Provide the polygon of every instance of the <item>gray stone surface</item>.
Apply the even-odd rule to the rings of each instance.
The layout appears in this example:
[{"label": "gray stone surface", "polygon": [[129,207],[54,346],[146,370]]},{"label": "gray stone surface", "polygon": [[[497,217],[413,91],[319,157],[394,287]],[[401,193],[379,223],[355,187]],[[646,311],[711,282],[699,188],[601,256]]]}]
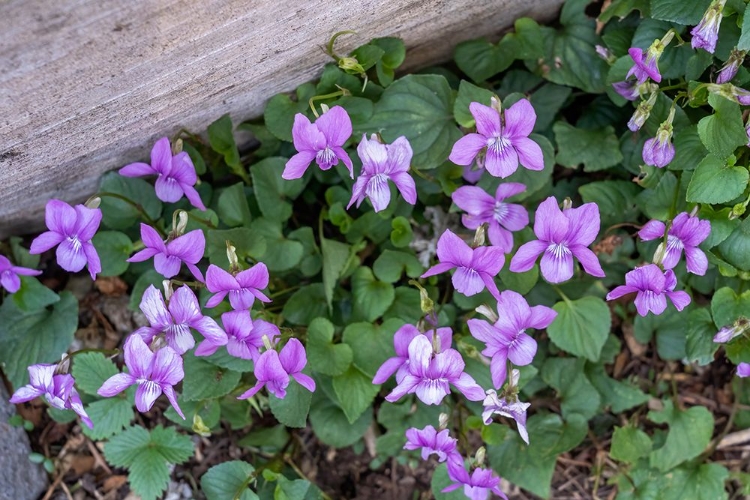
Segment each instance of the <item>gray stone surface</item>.
[{"label": "gray stone surface", "polygon": [[55,0],[0,0],[0,219],[0,236],[33,232],[43,226],[43,206],[52,197],[79,203],[95,192],[101,173],[147,156],[153,140],[183,128],[199,131],[226,112],[237,121],[261,115],[266,100],[276,93],[289,90],[318,76],[328,58],[321,49],[334,32],[356,29],[357,35],[343,37],[336,50],[342,54],[375,37],[402,36],[407,46],[406,70],[448,60],[457,42],[487,35],[496,37],[517,18],[528,15],[544,21],[556,17],[563,0],[298,0],[290,3],[273,0]]},{"label": "gray stone surface", "polygon": [[23,428],[11,426],[8,422],[9,418],[16,413],[15,406],[8,402],[9,396],[3,384],[0,382],[0,500],[37,500],[46,489],[48,484],[47,474],[40,464],[34,464],[29,461],[28,456],[31,451],[28,438]]}]

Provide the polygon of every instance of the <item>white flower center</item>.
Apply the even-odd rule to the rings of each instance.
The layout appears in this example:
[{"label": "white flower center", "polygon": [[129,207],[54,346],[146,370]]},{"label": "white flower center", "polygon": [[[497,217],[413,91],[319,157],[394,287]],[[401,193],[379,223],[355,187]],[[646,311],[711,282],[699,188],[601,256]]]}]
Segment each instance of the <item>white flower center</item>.
[{"label": "white flower center", "polygon": [[680,238],[672,235],[668,235],[667,240],[667,251],[681,251],[684,249],[684,245]]},{"label": "white flower center", "polygon": [[77,235],[73,235],[75,236],[70,236],[67,238],[68,240],[71,244],[75,252],[78,253],[80,250],[81,252],[82,244]]},{"label": "white flower center", "polygon": [[507,204],[500,202],[496,202],[495,206],[493,210],[493,217],[498,223],[502,224],[504,220],[507,216],[509,212]]},{"label": "white flower center", "polygon": [[509,139],[504,136],[498,136],[487,139],[487,145],[488,151],[492,151],[499,155],[504,150],[511,145]]},{"label": "white flower center", "polygon": [[555,259],[560,260],[566,256],[571,254],[571,252],[567,246],[563,243],[555,244],[557,243],[553,243],[548,246],[546,251],[554,256]]},{"label": "white flower center", "polygon": [[319,151],[316,155],[316,160],[319,165],[323,165],[330,166],[338,162],[335,154],[329,146],[324,149]]}]

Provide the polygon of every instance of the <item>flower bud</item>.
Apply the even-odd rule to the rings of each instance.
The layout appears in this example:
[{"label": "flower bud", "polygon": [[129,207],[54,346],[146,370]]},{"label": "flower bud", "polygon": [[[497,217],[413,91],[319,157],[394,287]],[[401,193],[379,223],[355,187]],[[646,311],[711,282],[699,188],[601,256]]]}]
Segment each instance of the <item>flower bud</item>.
[{"label": "flower bud", "polygon": [[745,213],[746,209],[746,204],[744,203],[738,203],[732,207],[732,209],[728,217],[730,221],[731,220],[734,220],[740,217]]},{"label": "flower bud", "polygon": [[666,254],[666,247],[664,243],[665,242],[661,242],[657,248],[654,254],[652,261],[655,265],[661,266],[663,260]]},{"label": "flower bud", "polygon": [[165,300],[168,302],[173,294],[173,289],[172,282],[170,279],[166,279],[162,281],[162,284],[164,291]]},{"label": "flower bud", "polygon": [[84,205],[88,208],[92,209],[96,209],[100,207],[101,202],[101,198],[97,196],[93,196],[87,200]]},{"label": "flower bud", "polygon": [[657,93],[652,93],[648,100],[642,100],[628,123],[628,128],[633,132],[640,130],[640,129],[648,118],[656,100]]},{"label": "flower bud", "polygon": [[193,417],[193,421],[192,428],[193,432],[203,437],[208,437],[212,434],[210,428],[206,426],[201,416],[196,413]]},{"label": "flower bud", "polygon": [[447,428],[448,427],[449,419],[449,415],[446,413],[440,413],[439,418],[439,430],[442,430]]},{"label": "flower bud", "polygon": [[748,51],[739,50],[735,47],[731,52],[729,58],[721,69],[717,77],[716,82],[718,84],[723,84],[732,80],[736,75],[740,66],[741,66]]},{"label": "flower bud", "polygon": [[476,466],[481,467],[484,463],[486,455],[486,450],[484,447],[480,447],[476,452],[474,462]]},{"label": "flower bud", "polygon": [[172,144],[172,155],[174,156],[178,154],[183,151],[183,142],[181,138],[177,138]]},{"label": "flower bud", "polygon": [[502,104],[500,100],[497,96],[493,95],[490,100],[490,107],[497,111],[502,117]]},{"label": "flower bud", "polygon": [[229,240],[226,240],[227,252],[226,250],[228,260],[230,265],[229,272],[234,275],[240,271],[240,268],[237,255],[236,254],[236,249]]},{"label": "flower bud", "polygon": [[70,369],[70,357],[67,353],[63,353],[61,357],[61,361],[57,365],[54,371],[55,375],[65,374],[69,373]]},{"label": "flower bud", "polygon": [[488,226],[488,223],[483,223],[476,229],[472,246],[472,248],[477,248],[485,245],[486,238],[486,230]]},{"label": "flower bud", "polygon": [[349,73],[353,73],[360,74],[365,72],[364,68],[363,68],[356,58],[352,57],[343,57],[339,59],[338,64],[339,68]]},{"label": "flower bud", "polygon": [[713,338],[713,342],[718,343],[725,343],[730,341],[733,339],[750,331],[750,320],[744,317],[739,317],[733,324],[722,327]]},{"label": "flower bud", "polygon": [[262,340],[263,344],[267,350],[273,350],[274,348],[273,344],[268,336],[264,334],[262,337]]},{"label": "flower bud", "polygon": [[497,322],[499,318],[496,312],[491,308],[487,305],[483,304],[475,309],[476,312],[484,316],[493,323]]},{"label": "flower bud", "polygon": [[713,55],[718,39],[720,24],[722,20],[722,13],[726,0],[713,0],[704,14],[699,24],[693,28],[690,33],[692,34],[691,45],[693,49],[702,48]]}]

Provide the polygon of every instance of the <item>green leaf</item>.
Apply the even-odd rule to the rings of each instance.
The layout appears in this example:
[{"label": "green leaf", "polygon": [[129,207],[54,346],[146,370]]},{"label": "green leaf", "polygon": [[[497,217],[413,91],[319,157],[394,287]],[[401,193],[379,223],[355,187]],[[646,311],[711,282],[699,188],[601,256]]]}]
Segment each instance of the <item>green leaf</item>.
[{"label": "green leaf", "polygon": [[679,23],[683,25],[695,25],[699,23],[711,0],[696,0],[686,3],[679,0],[651,0],[651,15],[654,19]]},{"label": "green leaf", "polygon": [[588,429],[586,420],[578,414],[572,414],[564,423],[558,415],[550,414],[535,414],[529,418],[527,423],[530,445],[526,445],[516,433],[510,433],[501,446],[487,446],[487,455],[493,467],[501,477],[544,498],[550,498],[550,485],[555,466],[557,455],[573,448],[583,441]]},{"label": "green leaf", "polygon": [[585,203],[592,202],[596,203],[599,208],[603,227],[615,224],[619,222],[636,220],[638,212],[635,202],[636,195],[641,191],[635,183],[629,181],[607,180],[608,181],[588,182],[577,189]]},{"label": "green leaf", "polygon": [[737,147],[745,145],[748,139],[743,125],[741,109],[738,104],[715,94],[709,94],[708,101],[715,113],[701,119],[698,124],[698,132],[703,145],[713,154],[721,158],[726,158],[734,152]]},{"label": "green leaf", "polygon": [[106,380],[114,375],[119,373],[119,371],[112,361],[106,358],[102,353],[94,352],[77,354],[73,359],[72,366],[72,374],[76,381],[76,385],[78,389],[90,395],[96,395],[98,390]]},{"label": "green leaf", "polygon": [[649,420],[659,424],[669,424],[669,432],[663,446],[651,452],[649,457],[651,466],[665,472],[680,464],[697,456],[703,451],[710,441],[713,432],[714,424],[713,416],[705,407],[696,406],[684,411],[675,409],[671,400],[664,400],[664,409],[660,411],[649,411],[648,416]]},{"label": "green leaf", "polygon": [[498,275],[506,288],[517,292],[524,295],[531,291],[538,281],[539,275],[539,265],[535,264],[529,271],[521,272],[511,272],[507,266],[503,268]]},{"label": "green leaf", "polygon": [[652,444],[648,435],[644,432],[634,427],[616,427],[613,434],[610,452],[611,458],[622,462],[633,463],[637,462],[640,458],[647,456],[652,450]]},{"label": "green leaf", "polygon": [[30,251],[22,245],[23,239],[17,236],[11,236],[9,239],[13,259],[17,265],[33,269],[37,268],[39,264],[41,255],[37,254],[32,255],[28,252]]},{"label": "green leaf", "polygon": [[309,416],[311,426],[317,438],[325,444],[338,448],[342,448],[352,445],[362,437],[371,424],[373,416],[372,412],[364,412],[354,423],[350,423],[342,409],[325,396],[316,392]]},{"label": "green leaf", "polygon": [[713,248],[721,243],[739,226],[741,221],[736,219],[728,219],[732,209],[728,207],[717,211],[708,205],[702,205],[697,216],[701,219],[708,219],[711,225],[711,231],[708,237],[701,246],[705,248]]},{"label": "green leaf", "polygon": [[730,264],[744,271],[750,271],[750,218],[746,217],[742,222],[718,247],[724,259]]},{"label": "green leaf", "polygon": [[665,172],[661,177],[657,185],[654,189],[645,189],[638,195],[637,200],[643,212],[650,218],[665,220],[675,215],[671,213],[676,197],[678,197],[680,188],[678,178],[671,172]]},{"label": "green leaf", "polygon": [[299,270],[304,276],[309,277],[315,276],[321,271],[322,263],[321,253],[316,243],[313,230],[310,226],[304,226],[291,232],[287,235],[288,239],[301,242],[304,249],[304,254],[299,266]]},{"label": "green leaf", "polygon": [[[220,402],[216,399],[212,399],[200,401],[187,401],[180,395],[177,400],[179,406],[186,417],[184,420],[171,405],[164,413],[165,418],[187,430],[193,432],[194,416],[200,417],[204,426],[212,430],[217,427],[222,416]],[[239,403],[249,406],[246,401],[241,401],[235,400]]]},{"label": "green leaf", "polygon": [[278,94],[274,96],[269,100],[264,113],[264,122],[269,131],[275,136],[280,139],[288,142],[292,142],[292,129],[294,121],[294,116],[298,113],[305,113],[308,109],[308,99],[316,94],[316,90],[314,85],[310,83],[306,83],[297,88],[296,92],[297,102],[292,101],[288,94]]},{"label": "green leaf", "polygon": [[366,267],[359,267],[355,272],[352,278],[352,289],[354,300],[355,311],[358,311],[366,320],[371,322],[384,314],[394,301],[395,297],[395,292],[393,286],[389,283],[384,282],[375,279],[371,270]]},{"label": "green leaf", "polygon": [[310,408],[312,393],[301,385],[296,380],[291,379],[286,391],[287,391],[285,398],[281,399],[272,394],[269,394],[269,405],[272,412],[278,421],[288,427],[299,428],[305,428],[307,419]]},{"label": "green leaf", "polygon": [[410,222],[404,216],[396,216],[391,222],[392,231],[390,237],[391,242],[395,247],[400,248],[407,247],[413,238],[413,234]]},{"label": "green leaf", "polygon": [[282,222],[290,218],[292,214],[292,203],[288,200],[294,200],[302,191],[307,183],[304,178],[292,180],[284,180],[281,176],[287,162],[287,158],[271,157],[250,166],[253,184],[253,189],[258,205],[265,218],[275,221]]},{"label": "green leaf", "polygon": [[55,292],[43,285],[35,278],[31,276],[23,276],[19,276],[21,284],[19,290],[10,296],[18,309],[27,312],[35,312],[41,310],[50,305],[59,302],[60,298]]},{"label": "green leaf", "polygon": [[735,321],[740,317],[750,318],[750,290],[738,295],[735,291],[728,287],[722,287],[715,292],[711,301],[711,310],[715,325],[719,328],[729,325]]},{"label": "green leaf", "polygon": [[698,167],[701,161],[707,156],[708,152],[702,142],[698,133],[698,129],[696,125],[692,125],[677,132],[674,138],[675,156],[668,168],[675,170],[692,170]]},{"label": "green leaf", "polygon": [[419,276],[423,273],[424,269],[419,261],[414,254],[410,253],[385,249],[378,257],[373,264],[373,270],[375,277],[384,282],[389,283],[394,283],[401,279],[402,274],[405,272],[408,277],[415,278]]},{"label": "green leaf", "polygon": [[664,477],[664,481],[662,485],[660,500],[683,500],[687,498],[695,500],[726,500],[728,496],[724,483],[729,478],[729,471],[723,466],[716,463],[708,463],[699,465],[679,467]]},{"label": "green leaf", "polygon": [[229,268],[229,263],[226,253],[227,249],[226,242],[229,241],[235,247],[238,258],[243,259],[247,257],[258,259],[264,256],[266,252],[268,244],[267,240],[258,231],[253,231],[249,228],[242,227],[225,230],[208,230],[206,240],[206,252],[210,263],[225,269]]},{"label": "green leaf", "polygon": [[177,434],[174,428],[165,428],[158,426],[150,432],[142,427],[136,426],[127,429],[123,432],[116,435],[105,445],[104,450],[105,457],[110,464],[119,467],[127,467],[129,471],[129,481],[134,491],[145,500],[155,500],[166,488],[170,477],[167,463],[179,464],[189,459],[193,453],[193,443],[189,437]]},{"label": "green leaf", "polygon": [[439,463],[433,473],[430,485],[434,500],[462,500],[468,497],[463,492],[463,488],[445,493],[441,491],[453,483],[449,476],[446,463]]},{"label": "green leaf", "polygon": [[610,330],[611,320],[609,309],[602,299],[595,297],[588,296],[574,301],[565,301],[556,303],[553,308],[559,314],[547,330],[551,341],[561,349],[577,356],[582,356],[594,362],[598,361],[602,348],[606,342]]},{"label": "green leaf", "polygon": [[544,131],[551,125],[560,110],[572,93],[571,87],[557,85],[552,83],[545,83],[532,94],[529,99],[535,110],[537,117],[534,127],[534,131]]},{"label": "green leaf", "polygon": [[13,301],[5,301],[0,308],[0,362],[4,363],[4,371],[14,388],[18,388],[28,383],[27,366],[40,363],[56,363],[71,344],[78,325],[78,302],[70,292],[65,291],[60,293],[60,301],[54,304],[51,309],[28,312],[20,310]]},{"label": "green leaf", "polygon": [[293,324],[300,325],[307,325],[314,319],[318,317],[327,317],[327,307],[324,294],[323,285],[319,283],[315,283],[303,287],[296,291],[287,301],[283,309],[282,314],[286,320]]},{"label": "green leaf", "polygon": [[132,293],[131,291],[128,307],[131,311],[138,311],[141,300],[145,291],[150,285],[154,285],[157,289],[161,289],[164,277],[153,269],[149,269],[149,270],[140,275],[133,286]]},{"label": "green leaf", "polygon": [[311,490],[312,483],[304,479],[290,480],[283,476],[279,476],[276,487],[274,491],[274,500],[307,500],[309,494],[315,495],[314,498],[319,499],[323,499],[316,487]]},{"label": "green leaf", "polygon": [[719,344],[713,342],[713,337],[717,331],[708,308],[693,309],[688,315],[688,330],[686,344],[686,353],[689,362],[696,362],[700,365],[706,365],[711,363],[714,359],[714,355],[719,346]]},{"label": "green leaf", "polygon": [[346,267],[351,251],[351,246],[334,240],[325,239],[321,235],[321,240],[322,266],[323,270],[322,277],[325,300],[330,312],[332,306],[332,301],[334,289],[337,281]]},{"label": "green leaf", "polygon": [[86,407],[86,411],[93,423],[93,430],[85,425],[81,426],[83,433],[92,440],[100,440],[105,439],[119,432],[125,427],[129,426],[134,417],[133,404],[127,399],[120,397],[114,397],[95,401]]},{"label": "green leaf", "polygon": [[230,227],[245,226],[249,225],[252,218],[245,193],[244,183],[240,182],[224,189],[218,197],[217,212],[219,217],[223,223]]},{"label": "green leaf", "polygon": [[233,133],[233,125],[229,115],[226,114],[208,126],[207,134],[212,149],[223,156],[227,165],[233,169],[241,168],[239,151],[236,144]]},{"label": "green leaf", "polygon": [[454,105],[453,112],[456,122],[461,126],[465,128],[470,128],[475,126],[475,120],[473,116],[470,112],[469,107],[472,102],[477,102],[489,106],[490,100],[495,94],[491,90],[474,85],[465,80],[461,80],[457,96]]},{"label": "green leaf", "polygon": [[307,353],[309,365],[312,370],[331,376],[341,375],[348,369],[353,359],[351,347],[346,344],[333,344],[334,326],[330,321],[324,318],[317,318],[312,321],[308,327]]},{"label": "green leaf", "polygon": [[[638,387],[627,382],[616,380],[608,376],[602,364],[595,365],[588,362],[585,369],[585,375],[598,392],[601,397],[603,407],[610,407],[613,413],[621,413],[634,407],[644,404],[649,400],[649,396],[639,389]],[[619,353],[619,347],[616,352]]]},{"label": "green leaf", "polygon": [[301,261],[304,251],[303,243],[285,238],[280,223],[263,217],[254,220],[250,227],[253,233],[262,236],[268,247],[273,251],[267,251],[263,257],[263,261],[271,272],[277,272],[284,271],[295,268]]},{"label": "green leaf", "polygon": [[101,276],[117,276],[123,273],[128,269],[129,265],[127,261],[133,251],[133,244],[129,237],[125,234],[117,231],[101,231],[94,235],[92,242],[98,253],[102,267]]},{"label": "green leaf", "polygon": [[383,363],[394,354],[393,349],[393,334],[404,324],[404,320],[389,319],[378,325],[368,322],[351,323],[347,325],[342,335],[342,340],[351,347],[353,354],[353,364],[366,375],[372,378]]},{"label": "green leaf", "polygon": [[216,366],[241,373],[253,372],[254,368],[253,360],[239,358],[229,354],[225,346],[221,346],[215,353],[209,356],[201,358]]},{"label": "green leaf", "polygon": [[[152,220],[158,220],[162,211],[162,203],[156,196],[154,187],[143,179],[126,177],[122,176],[115,172],[109,172],[102,177],[100,192],[105,193],[112,193],[125,197],[141,207]],[[126,230],[133,226],[140,218],[140,213],[133,205],[115,197],[102,195],[100,207],[103,215],[102,223],[109,228]]]},{"label": "green leaf", "polygon": [[249,479],[255,470],[253,466],[246,462],[239,460],[235,460],[216,465],[210,468],[201,478],[201,487],[203,492],[206,496],[207,500],[256,500],[260,498],[254,492],[249,489]]},{"label": "green leaf", "polygon": [[193,353],[187,353],[183,356],[185,377],[183,381],[183,388],[182,397],[187,401],[195,401],[224,396],[235,389],[241,377],[240,373],[219,367],[200,357],[196,357]]},{"label": "green leaf", "polygon": [[376,65],[375,64],[380,61],[385,53],[385,51],[379,47],[368,43],[358,48],[351,52],[351,56],[355,58],[365,71]]},{"label": "green leaf", "polygon": [[527,61],[527,66],[534,67],[534,71],[554,83],[576,87],[590,93],[602,93],[605,89],[605,78],[609,68],[607,63],[596,54],[595,45],[602,43],[595,30],[596,26],[594,20],[588,17],[584,11],[589,2],[588,0],[569,0],[564,3],[560,17],[561,28],[557,30],[549,27],[540,27],[544,45],[544,56],[537,61]]},{"label": "green leaf", "polygon": [[538,134],[532,134],[528,137],[538,144],[542,150],[544,161],[544,169],[541,171],[534,171],[524,168],[519,168],[510,176],[503,180],[490,176],[484,176],[477,185],[481,187],[490,193],[494,193],[498,185],[502,182],[515,182],[524,184],[528,188],[524,192],[514,196],[515,201],[520,201],[530,198],[549,184],[555,165],[555,159],[554,148],[547,138]]},{"label": "green leaf", "polygon": [[562,401],[561,407],[563,417],[567,418],[574,414],[578,414],[587,419],[593,418],[601,404],[601,398],[599,394],[583,373],[583,367],[586,360],[569,358],[548,358],[544,363],[541,373],[542,379],[549,385],[556,390],[558,396]]},{"label": "green leaf", "polygon": [[623,159],[618,140],[614,132],[614,128],[610,126],[600,129],[579,129],[565,122],[556,122],[553,127],[555,138],[559,149],[556,159],[559,164],[569,168],[576,168],[580,165],[584,164],[584,171],[591,172],[607,169],[620,163]]},{"label": "green leaf", "polygon": [[750,50],[750,6],[747,6],[744,12],[740,38],[737,44],[737,50]]},{"label": "green leaf", "polygon": [[502,40],[496,44],[489,43],[487,40],[472,40],[460,43],[455,48],[454,58],[458,67],[475,82],[481,82],[486,80],[509,67],[515,58],[512,52],[507,50],[507,44]]},{"label": "green leaf", "polygon": [[183,141],[183,151],[187,152],[195,168],[196,173],[198,176],[202,175],[206,173],[206,167],[205,162],[203,158],[196,148],[186,141]]},{"label": "green leaf", "polygon": [[437,167],[447,159],[453,145],[462,135],[453,122],[453,95],[446,79],[439,75],[407,75],[386,88],[381,98],[375,106],[375,111],[368,127],[373,130],[379,130],[385,141],[390,143],[400,136],[404,136],[410,141],[414,154],[412,165],[419,169],[428,169]]},{"label": "green leaf", "polygon": [[660,315],[637,316],[634,323],[634,330],[635,338],[643,344],[647,344],[654,335],[656,335],[656,345],[658,353],[663,359],[674,360],[679,360],[686,356],[685,346],[686,342],[685,325],[681,323],[680,314],[673,306],[669,306],[667,310]]},{"label": "green leaf", "polygon": [[379,391],[379,386],[373,384],[371,376],[367,375],[354,365],[351,365],[346,372],[333,378],[333,388],[343,410],[350,424],[354,424],[360,417],[371,405],[375,397]]},{"label": "green leaf", "polygon": [[715,204],[728,202],[741,195],[748,183],[750,175],[745,167],[729,166],[722,160],[712,155],[707,155],[700,163],[691,179],[687,192],[687,201],[698,203],[708,203]]}]

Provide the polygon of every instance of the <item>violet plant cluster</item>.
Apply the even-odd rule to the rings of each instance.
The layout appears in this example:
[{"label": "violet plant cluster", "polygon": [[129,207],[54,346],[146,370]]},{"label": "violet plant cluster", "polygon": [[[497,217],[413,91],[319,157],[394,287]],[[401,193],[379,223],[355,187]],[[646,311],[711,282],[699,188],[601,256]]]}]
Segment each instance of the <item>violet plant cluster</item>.
[{"label": "violet plant cluster", "polygon": [[[532,404],[521,400],[520,370],[534,363],[541,333],[555,323],[559,311],[528,299],[516,291],[497,287],[500,272],[527,273],[537,268],[552,290],[576,277],[606,279],[595,244],[600,236],[602,215],[596,202],[585,202],[575,207],[571,198],[549,196],[537,203],[532,213],[517,198],[528,190],[524,183],[504,180],[523,168],[527,177],[545,169],[543,149],[532,137],[537,115],[529,99],[521,98],[506,108],[495,96],[486,102],[473,101],[467,106],[476,126],[452,145],[448,160],[461,167],[467,184],[452,191],[451,200],[466,231],[444,226],[434,238],[434,263],[418,277],[434,285],[449,273],[453,291],[470,298],[486,291],[492,302],[476,308],[476,313],[460,319],[472,340],[483,346],[470,356],[485,365],[492,386],[483,387],[468,372],[463,332],[440,324],[434,303],[423,296],[420,321],[404,324],[393,333],[393,354],[376,371],[371,383],[388,387],[384,400],[395,404],[413,396],[426,406],[477,405],[483,424],[513,420],[521,441],[533,446],[526,419]],[[148,324],[135,329],[122,343],[124,370],[104,380],[97,395],[110,399],[134,386],[136,409],[148,413],[162,395],[180,417],[187,418],[178,401],[179,386],[185,379],[185,356],[210,357],[223,347],[231,359],[252,361],[254,381],[232,394],[239,400],[256,399],[261,390],[284,401],[292,382],[313,393],[319,384],[308,373],[305,334],[286,333],[258,312],[271,303],[269,266],[259,260],[243,270],[234,248],[227,242],[228,269],[210,263],[204,273],[199,267],[208,247],[204,229],[186,230],[187,212],[178,211],[169,234],[148,222],[140,224],[140,243],[128,263],[152,262],[153,270],[164,278],[163,290],[148,285],[140,299],[140,309]],[[402,201],[392,198],[396,192],[409,206],[418,203],[417,183],[412,175],[415,151],[405,135],[388,142],[378,133],[355,135],[351,117],[343,106],[325,107],[313,122],[303,112],[295,115],[291,133],[295,152],[277,175],[286,182],[303,178],[314,163],[322,173],[341,165],[353,182],[346,210],[368,203],[380,215]],[[706,276],[711,257],[701,247],[712,235],[711,223],[697,206],[646,222],[636,233],[645,248],[653,248],[652,258],[628,271],[623,281],[606,293],[606,300],[635,311],[642,317],[664,314],[670,306],[681,312],[694,300],[680,283],[683,275]],[[439,423],[406,429],[403,448],[444,463],[451,483],[443,492],[461,489],[468,499],[485,500],[493,494],[506,499],[498,473],[484,463],[485,449],[472,450],[451,433],[451,414],[442,414]],[[103,217],[98,197],[75,207],[57,199],[48,201],[45,213],[46,230],[31,243],[30,254],[39,254],[55,248],[57,265],[70,273],[87,269],[93,280],[103,269],[93,241]],[[677,34],[672,29],[645,49],[632,46],[627,52],[632,64],[623,80],[611,84],[614,92],[628,101],[638,102],[627,128],[640,135],[664,92],[659,85],[664,78],[658,64]],[[199,211],[207,210],[195,185],[200,181],[189,155],[163,137],[153,145],[150,163],[132,163],[118,171],[124,177],[155,177],[155,195],[171,204],[184,198]],[[52,408],[73,410],[88,427],[92,426],[69,371],[75,352],[56,364],[36,364],[28,367],[30,383],[15,391],[10,402],[21,403],[43,397]],[[665,169],[675,161],[674,132],[679,101],[675,97],[665,120],[646,138],[639,153],[647,168]],[[707,92],[750,106],[750,91],[732,85],[747,52],[736,47],[716,75],[716,82],[702,86]],[[725,0],[713,0],[699,24],[690,32],[692,47],[715,53]],[[0,254],[0,284],[10,295],[21,289],[21,276],[39,276],[41,271],[19,266]],[[715,333],[714,343],[729,343],[750,333],[748,319],[741,316]],[[477,182],[486,174],[498,181],[489,193]],[[738,363],[737,375],[750,376],[750,363]],[[196,292],[203,288],[209,293],[203,308]],[[597,52],[606,60],[609,52],[600,46]],[[356,151],[359,161],[353,162],[348,151]],[[196,281],[180,281],[188,272]],[[204,311],[216,308],[220,315]]]}]

